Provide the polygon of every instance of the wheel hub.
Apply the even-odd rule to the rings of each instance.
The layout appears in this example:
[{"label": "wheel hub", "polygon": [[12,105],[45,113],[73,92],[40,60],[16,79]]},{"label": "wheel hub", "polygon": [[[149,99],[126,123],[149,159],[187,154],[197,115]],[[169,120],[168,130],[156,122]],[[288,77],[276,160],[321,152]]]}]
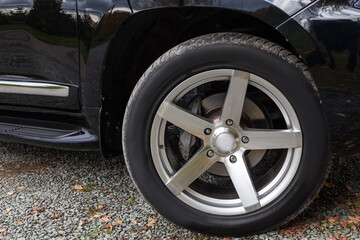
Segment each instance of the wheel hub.
[{"label": "wheel hub", "polygon": [[220,127],[216,129],[215,129],[214,133],[211,138],[211,145],[215,152],[219,155],[223,156],[227,156],[232,153],[236,151],[240,146],[239,136],[237,132],[234,130],[230,128],[224,127]]},{"label": "wheel hub", "polygon": [[215,140],[215,147],[221,152],[225,153],[230,152],[236,147],[235,138],[235,137],[230,133],[225,132],[218,135]]}]

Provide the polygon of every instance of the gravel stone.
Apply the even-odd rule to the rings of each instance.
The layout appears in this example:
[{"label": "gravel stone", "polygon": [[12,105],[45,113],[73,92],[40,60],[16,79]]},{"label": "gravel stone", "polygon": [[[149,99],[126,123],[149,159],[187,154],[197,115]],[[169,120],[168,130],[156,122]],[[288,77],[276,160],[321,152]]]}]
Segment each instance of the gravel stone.
[{"label": "gravel stone", "polygon": [[[0,233],[0,239],[136,239],[223,239],[189,231],[173,224],[158,214],[138,193],[129,176],[122,158],[103,159],[99,152],[79,152],[56,150],[12,143],[0,142],[0,213],[0,229],[6,228],[6,232]],[[344,237],[351,239],[359,239],[359,225],[351,224],[344,226],[340,224],[349,221],[348,216],[354,216],[359,215],[359,204],[360,180],[358,179],[359,163],[358,157],[349,157],[346,162],[340,161],[339,155],[333,153],[334,169],[327,181],[329,183],[305,212],[286,225],[272,232],[237,239],[320,239]],[[158,220],[153,227],[146,226],[150,217]],[[339,220],[330,224],[327,219],[339,216]],[[74,185],[80,185],[84,190],[74,190]],[[107,216],[108,222],[100,219]],[[122,221],[120,226],[116,221]]]}]

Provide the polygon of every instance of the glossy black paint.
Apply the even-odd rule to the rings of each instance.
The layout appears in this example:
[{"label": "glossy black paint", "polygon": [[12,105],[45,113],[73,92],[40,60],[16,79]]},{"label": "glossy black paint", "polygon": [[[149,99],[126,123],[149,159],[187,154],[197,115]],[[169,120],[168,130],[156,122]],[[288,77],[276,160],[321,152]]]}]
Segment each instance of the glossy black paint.
[{"label": "glossy black paint", "polygon": [[[72,0],[64,2],[55,0],[17,0],[15,1],[3,0],[0,3],[0,80],[6,80],[6,75],[26,81],[33,81],[47,83],[52,82],[70,86],[70,96],[66,98],[37,96],[38,97],[15,94],[10,94],[0,93],[0,104],[43,107],[70,110],[80,110],[79,97],[79,53],[78,48],[76,0]],[[23,79],[28,77],[29,80]]]},{"label": "glossy black paint", "polygon": [[360,126],[360,114],[358,105],[360,101],[360,63],[360,11],[357,7],[358,2],[353,0],[331,1],[318,1],[294,16],[278,28],[289,40],[296,49],[310,70],[318,88],[323,101],[329,125],[331,138],[334,147],[345,153],[344,157],[348,154],[356,153],[360,151],[358,144],[354,144],[359,140]]},{"label": "glossy black paint", "polygon": [[[331,126],[338,126],[338,121],[360,121],[357,106],[359,90],[359,52],[360,36],[359,23],[360,13],[358,1],[352,0],[202,0],[79,0],[2,0],[0,4],[0,75],[9,74],[21,76],[36,77],[40,80],[72,85],[72,90],[69,98],[63,99],[48,97],[12,95],[0,94],[0,113],[6,116],[11,116],[60,121],[87,129],[90,133],[101,137],[103,152],[107,153],[119,150],[120,146],[122,117],[129,96],[136,82],[147,68],[155,59],[175,45],[194,37],[208,33],[229,31],[244,32],[266,38],[281,45],[301,57],[309,68],[326,105]],[[39,25],[39,19],[31,23],[32,12],[36,4],[60,4],[61,8],[56,11],[58,22],[51,21],[51,17],[45,14],[39,15],[44,25]],[[352,130],[341,130],[347,132],[334,136],[344,139],[352,139],[360,128],[353,124]],[[334,109],[339,115],[333,115]]]}]

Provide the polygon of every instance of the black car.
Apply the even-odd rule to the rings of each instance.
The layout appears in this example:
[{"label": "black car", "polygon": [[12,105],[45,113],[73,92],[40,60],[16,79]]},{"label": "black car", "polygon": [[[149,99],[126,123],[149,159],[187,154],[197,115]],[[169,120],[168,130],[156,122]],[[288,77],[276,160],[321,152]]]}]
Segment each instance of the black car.
[{"label": "black car", "polygon": [[[323,185],[330,168],[329,153],[330,141],[338,144],[331,147],[343,148],[344,155],[359,151],[356,147],[359,135],[360,109],[355,103],[360,96],[360,47],[360,2],[354,0],[90,0],[0,0],[0,136],[3,140],[71,150],[100,150],[106,158],[123,154],[129,171],[138,189],[159,213],[181,226],[204,233],[220,235],[246,235],[267,231],[288,222],[308,206]],[[339,132],[337,126],[348,126]]]}]

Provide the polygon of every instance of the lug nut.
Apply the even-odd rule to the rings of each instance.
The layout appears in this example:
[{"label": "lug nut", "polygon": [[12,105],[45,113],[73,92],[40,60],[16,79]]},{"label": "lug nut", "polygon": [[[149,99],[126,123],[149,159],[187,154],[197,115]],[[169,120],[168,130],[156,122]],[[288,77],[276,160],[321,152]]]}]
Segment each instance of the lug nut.
[{"label": "lug nut", "polygon": [[233,124],[233,120],[229,119],[227,121],[226,119],[226,123],[228,126],[232,126]]},{"label": "lug nut", "polygon": [[250,141],[248,137],[244,136],[243,135],[242,139],[241,139],[244,144],[250,143],[248,142]]},{"label": "lug nut", "polygon": [[204,131],[204,132],[206,135],[210,135],[212,132],[213,131],[209,128],[206,128]]},{"label": "lug nut", "polygon": [[235,163],[237,160],[236,156],[232,155],[231,154],[230,158],[229,158],[231,163]]},{"label": "lug nut", "polygon": [[211,150],[210,149],[207,153],[207,155],[210,159],[211,158],[214,156],[214,152]]}]

